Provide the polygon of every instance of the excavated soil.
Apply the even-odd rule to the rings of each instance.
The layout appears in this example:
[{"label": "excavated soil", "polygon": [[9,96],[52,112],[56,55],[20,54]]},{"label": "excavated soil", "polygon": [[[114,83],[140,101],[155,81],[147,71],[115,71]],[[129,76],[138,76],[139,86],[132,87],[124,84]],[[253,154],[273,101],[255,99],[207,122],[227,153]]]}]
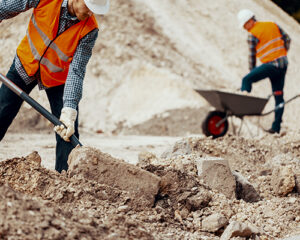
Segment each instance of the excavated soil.
[{"label": "excavated soil", "polygon": [[[260,234],[256,235],[256,239],[276,239],[300,233],[300,199],[296,185],[287,195],[279,196],[272,187],[272,170],[277,166],[283,167],[288,166],[292,168],[295,176],[300,174],[299,146],[300,142],[300,134],[280,136],[265,136],[260,139],[248,139],[230,135],[226,137],[214,140],[209,138],[197,137],[182,139],[160,157],[150,153],[141,153],[138,166],[160,177],[161,181],[159,191],[155,198],[155,204],[151,207],[141,207],[130,193],[115,186],[111,186],[97,182],[90,176],[85,178],[86,170],[77,170],[75,175],[64,172],[60,174],[40,166],[41,159],[38,153],[34,152],[25,157],[10,159],[0,162],[0,209],[1,213],[0,224],[0,233],[1,239],[220,239],[226,225],[215,232],[208,232],[202,228],[202,221],[207,217],[215,213],[220,213],[229,221],[237,221],[251,224],[259,229]],[[253,185],[260,197],[260,201],[248,202],[241,199],[228,199],[222,193],[208,187],[198,175],[195,160],[200,157],[220,157],[228,160],[232,171],[238,171]],[[109,154],[101,154],[102,158],[113,159]],[[93,172],[93,164],[90,164],[90,171]],[[246,239],[239,237],[235,239]]]}]

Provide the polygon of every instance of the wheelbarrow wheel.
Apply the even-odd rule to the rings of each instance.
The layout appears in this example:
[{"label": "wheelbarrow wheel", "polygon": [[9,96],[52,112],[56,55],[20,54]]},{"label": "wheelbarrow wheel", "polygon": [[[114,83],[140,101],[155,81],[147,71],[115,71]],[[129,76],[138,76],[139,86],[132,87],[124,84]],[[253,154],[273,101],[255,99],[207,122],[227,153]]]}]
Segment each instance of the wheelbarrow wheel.
[{"label": "wheelbarrow wheel", "polygon": [[224,136],[228,130],[228,123],[227,118],[225,121],[218,125],[218,123],[226,117],[226,115],[224,112],[216,111],[210,111],[202,124],[202,129],[203,133],[207,136],[211,136],[214,138],[216,138]]}]

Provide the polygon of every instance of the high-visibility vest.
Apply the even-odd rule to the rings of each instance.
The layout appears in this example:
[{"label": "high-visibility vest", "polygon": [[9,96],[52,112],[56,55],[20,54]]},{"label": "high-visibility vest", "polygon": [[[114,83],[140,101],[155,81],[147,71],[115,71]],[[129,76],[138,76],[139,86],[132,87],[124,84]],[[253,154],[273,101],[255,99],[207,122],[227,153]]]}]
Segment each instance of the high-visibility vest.
[{"label": "high-visibility vest", "polygon": [[29,23],[26,35],[17,48],[17,54],[28,76],[34,76],[40,68],[41,81],[45,87],[52,87],[64,84],[67,78],[70,64],[79,42],[84,36],[96,28],[98,28],[97,22],[94,16],[92,16],[83,21],[78,22],[59,35],[58,34],[58,30],[60,17],[61,7],[63,0],[44,0],[39,2],[38,6],[33,11],[33,13]]},{"label": "high-visibility vest", "polygon": [[256,57],[259,58],[262,63],[267,63],[275,60],[279,58],[287,55],[287,51],[284,45],[284,42],[282,38],[282,34],[280,32],[279,28],[275,23],[271,22],[256,22],[249,32],[255,36],[259,41],[256,47]]}]

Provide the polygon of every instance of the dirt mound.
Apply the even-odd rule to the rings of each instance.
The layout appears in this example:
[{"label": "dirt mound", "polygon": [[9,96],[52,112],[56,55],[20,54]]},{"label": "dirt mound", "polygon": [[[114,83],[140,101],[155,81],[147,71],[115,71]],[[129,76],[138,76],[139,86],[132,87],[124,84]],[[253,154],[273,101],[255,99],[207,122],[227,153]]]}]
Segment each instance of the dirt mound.
[{"label": "dirt mound", "polygon": [[[1,216],[7,216],[0,221],[0,232],[5,238],[9,236],[15,239],[72,239],[76,238],[97,239],[125,239],[219,239],[230,222],[235,221],[245,224],[253,224],[259,231],[260,239],[271,239],[299,233],[298,229],[300,222],[299,196],[296,189],[283,196],[278,196],[272,184],[272,168],[290,166],[296,175],[300,173],[298,140],[288,134],[280,139],[273,138],[265,138],[263,143],[234,136],[230,136],[214,140],[207,138],[188,138],[174,145],[173,150],[165,154],[163,159],[152,154],[144,155],[152,163],[144,163],[143,168],[161,178],[159,192],[156,197],[154,206],[137,209],[132,194],[119,188],[89,179],[79,172],[72,177],[67,173],[60,174],[46,169],[40,166],[41,160],[38,153],[34,152],[25,158],[16,158],[0,162],[0,168]],[[221,193],[207,186],[199,176],[195,164],[198,158],[216,156],[228,159],[232,170],[238,170],[254,187],[260,195],[260,200],[255,202],[246,202],[241,199],[228,199]],[[216,224],[213,220],[217,215],[222,223],[214,231],[207,226]],[[32,217],[33,221],[26,221]]]},{"label": "dirt mound", "polygon": [[[0,219],[0,238],[3,239],[73,239],[80,239],[84,238],[87,239],[91,239],[91,236],[102,236],[104,235],[100,228],[98,230],[91,226],[96,223],[94,223],[83,214],[73,212],[72,214],[66,210],[53,206],[47,206],[46,202],[41,200],[34,200],[21,194],[17,193],[7,186],[0,186],[0,212],[2,217]],[[64,220],[68,217],[68,221]]]},{"label": "dirt mound", "polygon": [[[16,158],[4,161],[0,163],[0,172],[1,180],[0,184],[8,184],[12,189],[5,187],[0,188],[2,194],[1,203],[3,216],[8,216],[0,227],[3,227],[3,238],[12,237],[16,239],[72,239],[76,238],[97,239],[138,239],[154,239],[154,236],[161,236],[174,232],[173,225],[180,225],[177,220],[174,220],[174,212],[173,208],[156,206],[155,208],[147,208],[142,211],[134,211],[135,207],[130,204],[131,196],[127,193],[116,188],[111,187],[80,177],[68,177],[66,173],[60,174],[45,169],[40,166],[40,156],[35,152],[25,158]],[[25,216],[30,215],[36,219],[28,224],[21,225],[29,219]],[[182,229],[182,234],[188,234]],[[175,191],[182,192],[181,188]],[[17,206],[14,210],[11,206]]]},{"label": "dirt mound", "polygon": [[188,108],[176,109],[167,111],[162,114],[155,115],[150,119],[146,121],[136,125],[130,126],[132,127],[124,126],[121,122],[113,132],[114,134],[137,135],[144,135],[167,136],[187,136],[192,133],[193,134],[202,134],[202,130],[201,125],[208,111],[209,107],[204,107],[202,108]]},{"label": "dirt mound", "polygon": [[[84,92],[80,110],[80,123],[82,127],[94,131],[101,130],[107,133],[115,130],[119,131],[118,126],[128,127],[137,126],[133,132],[146,132],[146,128],[153,127],[154,133],[159,132],[158,127],[170,134],[174,134],[172,128],[167,130],[162,129],[168,122],[172,127],[173,121],[169,119],[162,119],[166,122],[157,127],[156,118],[152,125],[150,119],[173,109],[200,108],[208,105],[199,95],[193,93],[193,88],[224,89],[232,90],[238,88],[242,78],[247,72],[247,52],[246,33],[237,28],[236,14],[241,7],[251,9],[256,13],[259,20],[270,20],[275,21],[291,35],[292,41],[291,49],[289,53],[290,65],[288,70],[285,91],[286,100],[297,92],[298,61],[297,53],[299,48],[298,39],[300,35],[299,26],[295,21],[271,2],[266,0],[262,1],[245,0],[241,6],[240,1],[236,0],[221,8],[223,4],[221,0],[209,2],[190,1],[188,5],[183,1],[174,2],[167,0],[163,3],[157,0],[149,2],[116,0],[111,5],[111,11],[104,17],[97,17],[100,28],[99,38],[96,43],[93,55],[88,66],[84,87]],[[0,29],[3,33],[0,38],[2,49],[0,57],[0,69],[2,73],[6,73],[15,54],[15,50],[22,37],[26,34],[26,29],[30,16],[30,12],[26,12],[12,19],[1,22]],[[287,105],[284,116],[284,128],[297,128],[297,112],[293,111],[300,103],[296,101]],[[266,97],[271,91],[269,83],[265,81],[253,87],[253,95]],[[44,91],[33,90],[32,96],[46,107],[49,108]],[[272,99],[267,106],[267,110],[274,106]],[[191,126],[187,131],[194,133],[195,128]],[[224,38],[229,40],[224,42]],[[145,126],[140,125],[145,122]]]}]

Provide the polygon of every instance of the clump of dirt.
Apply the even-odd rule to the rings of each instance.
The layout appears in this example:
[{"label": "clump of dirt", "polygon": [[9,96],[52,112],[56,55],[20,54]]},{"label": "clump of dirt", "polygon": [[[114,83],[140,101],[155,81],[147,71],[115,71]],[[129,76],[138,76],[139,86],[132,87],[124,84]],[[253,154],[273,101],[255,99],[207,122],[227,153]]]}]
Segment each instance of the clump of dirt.
[{"label": "clump of dirt", "polygon": [[161,206],[164,208],[169,209],[184,211],[189,214],[192,211],[196,211],[208,206],[208,205],[212,198],[211,194],[208,189],[201,181],[201,180],[193,175],[189,175],[183,172],[170,168],[169,169],[163,166],[148,165],[143,168],[146,170],[152,172],[161,177],[160,187],[160,191],[157,197],[156,205]]}]

